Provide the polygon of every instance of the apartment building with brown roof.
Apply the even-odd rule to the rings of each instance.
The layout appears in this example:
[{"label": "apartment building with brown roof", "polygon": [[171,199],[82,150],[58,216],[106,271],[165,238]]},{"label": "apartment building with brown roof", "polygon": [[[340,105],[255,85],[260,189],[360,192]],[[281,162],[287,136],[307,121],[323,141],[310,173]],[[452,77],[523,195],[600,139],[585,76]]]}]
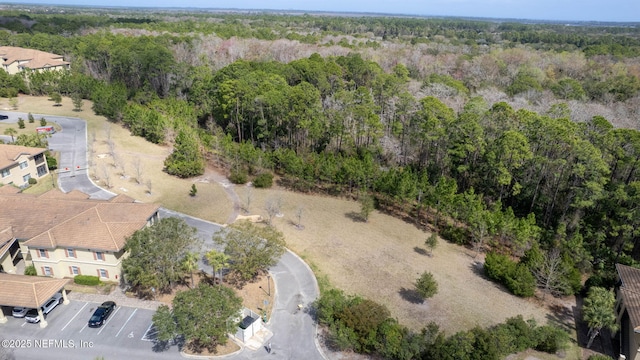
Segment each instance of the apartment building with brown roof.
[{"label": "apartment building with brown roof", "polygon": [[8,46],[0,46],[0,57],[2,60],[2,68],[8,73],[12,75],[26,70],[38,71],[59,70],[69,69],[69,62],[64,61],[63,56],[33,49]]},{"label": "apartment building with brown roof", "polygon": [[618,275],[618,282],[616,288],[616,306],[617,322],[619,326],[619,350],[621,357],[623,354],[627,360],[640,360],[640,269],[620,264],[616,264],[616,268]]},{"label": "apartment building with brown roof", "polygon": [[[124,250],[125,240],[136,231],[152,224],[158,220],[158,205],[133,202],[132,198],[122,195],[117,196],[108,201],[90,199],[87,195],[74,191],[66,194],[54,189],[39,196],[17,193],[0,192],[0,226],[11,229],[12,236],[19,242],[21,255],[27,264],[34,264],[38,275],[58,278],[73,277],[80,274],[97,276],[106,281],[118,281],[121,270],[121,262],[127,255]],[[8,260],[0,258],[0,265]]]},{"label": "apartment building with brown roof", "polygon": [[44,153],[48,149],[22,146],[5,144],[0,144],[0,184],[12,184],[19,187],[26,187],[29,183],[29,179],[33,178],[37,180],[41,179],[49,174],[48,167]]}]

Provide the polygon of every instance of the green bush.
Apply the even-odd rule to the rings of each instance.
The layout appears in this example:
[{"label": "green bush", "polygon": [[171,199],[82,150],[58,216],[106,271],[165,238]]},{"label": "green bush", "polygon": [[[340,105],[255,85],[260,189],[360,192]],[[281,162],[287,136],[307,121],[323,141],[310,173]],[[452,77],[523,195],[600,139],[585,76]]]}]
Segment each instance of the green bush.
[{"label": "green bush", "polygon": [[440,236],[450,242],[455,244],[462,245],[467,244],[469,237],[467,230],[462,228],[453,226],[448,224],[441,229]]},{"label": "green bush", "polygon": [[536,287],[536,283],[535,278],[531,272],[524,264],[520,264],[510,259],[508,256],[490,252],[485,259],[484,269],[487,276],[492,279],[504,285],[515,295],[523,297],[528,297],[533,295]]},{"label": "green bush", "polygon": [[45,151],[45,156],[47,163],[48,168],[50,171],[58,169],[57,168],[57,160],[48,150],[46,153]]},{"label": "green bush", "polygon": [[229,176],[229,179],[232,183],[237,184],[245,184],[248,180],[248,176],[246,172],[242,170],[232,170]]},{"label": "green bush", "polygon": [[566,331],[554,326],[546,325],[540,327],[536,329],[536,334],[537,344],[535,347],[536,350],[545,352],[550,353],[555,353],[560,350],[566,348],[566,346],[569,341],[569,335]]},{"label": "green bush", "polygon": [[33,276],[37,276],[37,272],[35,267],[34,265],[30,265],[25,268],[24,275]]},{"label": "green bush", "polygon": [[102,284],[98,276],[88,275],[76,275],[74,278],[74,282],[77,284],[81,285],[94,286]]},{"label": "green bush", "polygon": [[253,184],[256,188],[270,188],[273,184],[273,175],[270,173],[265,172],[260,174],[254,179]]},{"label": "green bush", "polygon": [[24,118],[23,120],[20,116],[18,119],[18,125],[19,129],[25,129],[25,123]]},{"label": "green bush", "polygon": [[33,178],[29,178],[28,181],[29,184],[32,185],[37,184],[37,179]]}]

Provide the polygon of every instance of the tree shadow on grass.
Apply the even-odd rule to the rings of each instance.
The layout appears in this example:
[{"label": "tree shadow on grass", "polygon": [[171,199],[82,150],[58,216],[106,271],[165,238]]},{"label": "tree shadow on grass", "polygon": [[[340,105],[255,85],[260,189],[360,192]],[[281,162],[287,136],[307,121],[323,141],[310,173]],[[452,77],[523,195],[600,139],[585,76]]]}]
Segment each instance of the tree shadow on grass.
[{"label": "tree shadow on grass", "polygon": [[417,253],[424,256],[428,256],[431,257],[431,254],[424,249],[416,246],[413,250]]},{"label": "tree shadow on grass", "polygon": [[360,213],[354,212],[353,211],[345,214],[345,216],[355,222],[367,223],[366,222],[366,221],[362,216]]},{"label": "tree shadow on grass", "polygon": [[491,280],[486,276],[484,269],[484,265],[483,262],[477,260],[470,263],[469,267],[473,272],[475,274],[483,278]]},{"label": "tree shadow on grass", "polygon": [[399,293],[403,299],[413,304],[420,304],[424,303],[424,300],[420,295],[415,289],[408,289],[403,287],[399,290],[398,294]]}]

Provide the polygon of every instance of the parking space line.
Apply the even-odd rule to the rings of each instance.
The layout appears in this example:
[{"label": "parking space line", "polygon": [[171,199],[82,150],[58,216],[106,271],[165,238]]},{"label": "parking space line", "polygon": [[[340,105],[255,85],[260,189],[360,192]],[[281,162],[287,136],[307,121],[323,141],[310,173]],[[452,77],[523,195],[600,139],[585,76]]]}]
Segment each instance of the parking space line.
[{"label": "parking space line", "polygon": [[[148,338],[147,339],[147,335],[152,328],[153,326],[153,322],[152,322],[147,329],[143,335],[141,339],[143,341],[153,341]],[[157,333],[157,331],[153,334]]]},{"label": "parking space line", "polygon": [[116,335],[114,336],[117,337],[118,337],[120,333],[131,319],[137,311],[138,310],[137,307],[134,311],[123,325]]},{"label": "parking space line", "polygon": [[60,331],[64,331],[67,326],[77,317],[80,313],[88,304],[88,302],[86,302],[80,310],[74,315]]},{"label": "parking space line", "polygon": [[84,325],[79,332],[79,333],[83,331],[87,326],[89,324],[85,323]]},{"label": "parking space line", "polygon": [[115,311],[113,313],[101,328],[98,332],[98,334],[99,336],[109,322],[112,320],[115,315],[121,308],[122,307],[117,307]]}]

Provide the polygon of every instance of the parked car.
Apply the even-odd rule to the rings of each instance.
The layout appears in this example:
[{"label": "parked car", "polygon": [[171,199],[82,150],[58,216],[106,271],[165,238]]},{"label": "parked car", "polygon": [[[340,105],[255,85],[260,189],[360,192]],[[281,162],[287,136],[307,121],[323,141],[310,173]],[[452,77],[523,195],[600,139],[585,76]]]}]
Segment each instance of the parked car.
[{"label": "parked car", "polygon": [[88,327],[101,327],[106,321],[117,305],[112,301],[108,301],[103,303],[95,310],[88,323]]},{"label": "parked car", "polygon": [[29,323],[39,323],[40,321],[40,317],[39,317],[37,309],[29,309],[25,316],[25,320]]},{"label": "parked car", "polygon": [[5,120],[9,118],[7,115],[0,114],[0,120]]},{"label": "parked car", "polygon": [[29,308],[21,307],[14,307],[12,311],[12,314],[14,318],[21,318],[25,317],[25,316],[30,309]]},{"label": "parked car", "polygon": [[[50,313],[56,306],[63,302],[63,297],[61,293],[55,293],[41,308],[43,315]],[[31,309],[27,311],[25,316],[25,320],[30,323],[38,323],[40,320],[37,309]]]}]

